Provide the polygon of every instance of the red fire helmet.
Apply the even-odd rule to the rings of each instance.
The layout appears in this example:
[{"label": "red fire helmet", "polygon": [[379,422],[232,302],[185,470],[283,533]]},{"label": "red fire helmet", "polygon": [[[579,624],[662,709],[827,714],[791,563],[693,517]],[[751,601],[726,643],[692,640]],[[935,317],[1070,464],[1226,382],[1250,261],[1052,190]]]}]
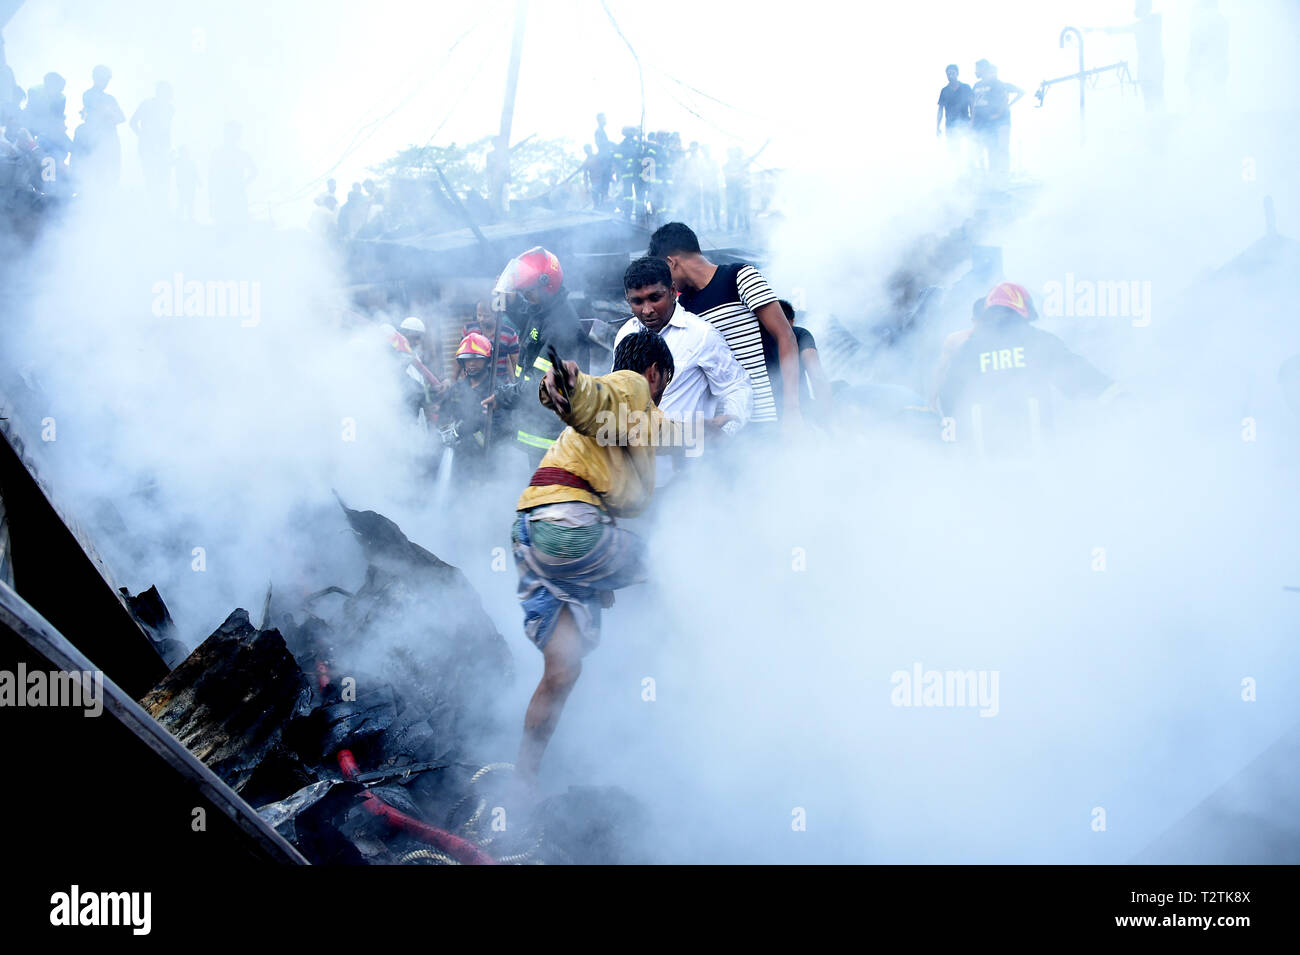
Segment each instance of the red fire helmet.
[{"label": "red fire helmet", "polygon": [[457,359],[478,357],[487,358],[491,356],[491,342],[482,334],[475,332],[471,332],[462,339],[456,354]]},{"label": "red fire helmet", "polygon": [[496,295],[515,293],[537,293],[527,298],[553,297],[561,287],[563,280],[563,270],[556,256],[542,247],[537,246],[517,256],[509,262],[499,277],[493,290]]},{"label": "red fire helmet", "polygon": [[1037,317],[1030,294],[1023,286],[1008,282],[1003,282],[994,287],[985,299],[985,307],[990,308],[999,306],[1009,308],[1025,318],[1031,320]]}]

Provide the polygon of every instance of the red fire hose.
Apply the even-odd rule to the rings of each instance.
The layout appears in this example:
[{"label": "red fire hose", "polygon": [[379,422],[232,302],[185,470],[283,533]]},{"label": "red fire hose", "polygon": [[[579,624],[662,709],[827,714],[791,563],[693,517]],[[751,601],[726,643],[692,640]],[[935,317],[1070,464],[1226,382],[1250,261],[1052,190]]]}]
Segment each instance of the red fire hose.
[{"label": "red fire hose", "polygon": [[[373,814],[382,818],[391,825],[444,852],[463,864],[474,865],[496,865],[496,860],[472,843],[451,833],[423,822],[389,805],[374,793],[366,792],[363,797],[363,805]],[[345,749],[338,752],[338,762],[345,778],[349,780],[355,779],[358,773],[358,765],[351,751]]]},{"label": "red fire hose", "polygon": [[[366,792],[363,796],[363,804],[368,811],[383,819],[391,825],[442,851],[463,864],[474,865],[497,865],[497,861],[471,842],[446,831],[427,824],[391,806],[374,793]],[[351,750],[343,749],[337,753],[338,762],[345,779],[351,781],[357,778],[359,767]],[[328,662],[318,660],[316,666],[320,688],[324,689],[332,681]]]}]

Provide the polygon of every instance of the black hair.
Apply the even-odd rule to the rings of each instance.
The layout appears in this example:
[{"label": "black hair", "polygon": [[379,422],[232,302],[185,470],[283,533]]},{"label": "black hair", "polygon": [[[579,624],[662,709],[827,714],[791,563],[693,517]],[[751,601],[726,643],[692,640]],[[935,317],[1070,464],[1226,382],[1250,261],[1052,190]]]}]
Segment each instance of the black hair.
[{"label": "black hair", "polygon": [[796,315],[796,311],[793,306],[789,301],[783,299],[777,301],[789,322],[793,323]]},{"label": "black hair", "polygon": [[625,271],[623,279],[625,291],[652,286],[660,283],[671,290],[672,286],[672,275],[665,259],[646,256],[634,260]]},{"label": "black hair", "polygon": [[652,365],[657,365],[670,381],[674,373],[673,357],[666,342],[660,334],[645,329],[627,336],[616,346],[612,371],[632,370],[642,374]]},{"label": "black hair", "polygon": [[949,70],[954,70],[959,72],[959,67],[955,64],[949,64],[945,69],[945,74]]},{"label": "black hair", "polygon": [[701,249],[696,235],[686,224],[679,222],[670,222],[658,228],[652,235],[647,255],[659,258],[686,253],[700,253]]}]

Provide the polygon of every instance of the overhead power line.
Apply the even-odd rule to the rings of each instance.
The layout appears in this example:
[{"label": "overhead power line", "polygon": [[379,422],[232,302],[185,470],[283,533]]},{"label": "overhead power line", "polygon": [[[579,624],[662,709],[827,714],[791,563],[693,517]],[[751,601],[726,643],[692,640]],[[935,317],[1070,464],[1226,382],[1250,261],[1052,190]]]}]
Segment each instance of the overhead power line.
[{"label": "overhead power line", "polygon": [[441,74],[450,61],[451,56],[463,41],[476,31],[482,23],[481,18],[459,35],[445,52],[437,69],[428,74],[407,93],[400,102],[385,114],[358,127],[341,155],[328,169],[283,198],[276,200],[266,200],[265,204],[269,207],[284,205],[301,199],[326,180],[379,130],[384,122],[403,108]]},{"label": "overhead power line", "polygon": [[[637,64],[640,84],[641,100],[641,114],[640,129],[645,130],[645,90],[644,73],[641,60],[635,49],[621,29],[609,8],[606,0],[601,0],[601,5],[615,31],[627,46]],[[650,68],[684,89],[724,107],[753,118],[761,118],[756,114],[730,104],[695,87],[677,78],[653,64],[649,64]],[[685,102],[666,87],[661,87],[664,93],[682,108],[708,126],[735,142],[746,142],[748,137],[737,135],[723,128],[700,113],[697,109]]]},{"label": "overhead power line", "polygon": [[454,101],[449,109],[435,128],[421,148],[427,148],[433,141],[455,112],[491,58],[491,50],[483,56],[468,82]]},{"label": "overhead power line", "polygon": [[627,46],[637,65],[640,88],[641,110],[640,129],[644,130],[645,124],[645,94],[644,73],[640,59],[631,43],[623,33],[607,4],[605,0],[601,0],[601,5],[617,34]]},{"label": "overhead power line", "polygon": [[762,118],[759,114],[730,104],[687,83],[678,79],[661,68],[653,64],[649,64],[650,68],[654,70],[673,82],[694,93],[734,111],[753,118]]}]

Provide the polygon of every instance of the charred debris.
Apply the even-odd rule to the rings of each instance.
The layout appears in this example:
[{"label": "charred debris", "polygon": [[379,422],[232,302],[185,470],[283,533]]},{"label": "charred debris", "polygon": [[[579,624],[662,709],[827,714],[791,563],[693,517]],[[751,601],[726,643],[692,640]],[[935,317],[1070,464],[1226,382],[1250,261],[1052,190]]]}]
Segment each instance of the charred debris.
[{"label": "charred debris", "polygon": [[[139,701],[145,710],[248,803],[311,862],[325,864],[488,864],[607,863],[639,861],[632,846],[645,814],[633,797],[611,787],[576,787],[534,803],[515,788],[512,766],[482,757],[497,729],[496,703],[513,677],[511,653],[462,572],[406,538],[396,523],[375,512],[354,510],[339,502],[367,561],[364,579],[352,589],[331,585],[290,608],[268,590],[259,626],[240,607]],[[170,619],[156,589],[129,600],[154,641],[170,641]]]}]

